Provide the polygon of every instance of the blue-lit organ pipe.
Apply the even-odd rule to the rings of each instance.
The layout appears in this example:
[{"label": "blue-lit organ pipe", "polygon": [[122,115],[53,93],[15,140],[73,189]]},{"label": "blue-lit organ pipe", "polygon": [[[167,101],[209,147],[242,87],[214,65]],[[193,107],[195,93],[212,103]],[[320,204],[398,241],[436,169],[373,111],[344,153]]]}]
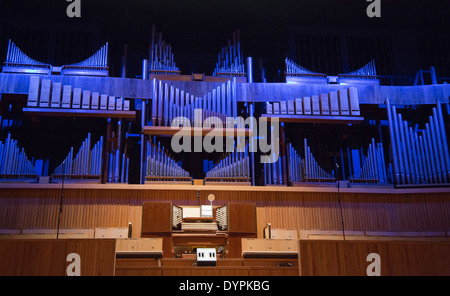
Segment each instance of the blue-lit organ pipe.
[{"label": "blue-lit organ pipe", "polygon": [[176,65],[174,60],[174,56],[171,45],[162,40],[162,33],[157,32],[155,27],[153,24],[152,30],[149,62],[150,60],[149,68],[151,73],[168,74],[179,74],[179,69]]},{"label": "blue-lit organ pipe", "polygon": [[108,172],[107,182],[112,183],[128,183],[128,168],[129,160],[125,153],[121,154],[118,149],[113,149],[109,154],[108,160],[108,165],[107,174]]},{"label": "blue-lit organ pipe", "polygon": [[327,172],[319,165],[311,151],[311,149],[308,145],[306,137],[304,140],[304,151],[305,155],[304,159],[305,159],[304,165],[305,177],[305,181],[310,182],[324,182],[335,181],[334,175]]},{"label": "blue-lit organ pipe", "polygon": [[28,67],[37,66],[48,66],[48,64],[45,64],[41,62],[35,60],[31,58],[24,53],[23,53],[21,49],[19,48],[9,39],[7,54],[5,63],[9,66],[12,66],[9,64],[17,64],[21,66],[30,66]]},{"label": "blue-lit organ pipe", "polygon": [[285,58],[285,72],[287,75],[291,74],[304,75],[308,75],[313,74],[311,75],[320,74],[307,69],[297,64],[288,58]]},{"label": "blue-lit organ pipe", "polygon": [[450,181],[450,160],[447,139],[440,102],[437,102],[437,106],[432,108],[432,115],[429,115],[427,122],[422,130],[413,130],[413,128],[408,126],[408,122],[402,119],[402,115],[397,113],[395,106],[390,106],[387,99],[389,127],[395,175],[395,184],[401,185],[439,184],[448,184]]},{"label": "blue-lit organ pipe", "polygon": [[83,142],[76,154],[75,155],[73,146],[66,157],[60,165],[56,167],[53,173],[53,178],[56,179],[66,178],[70,179],[72,175],[73,176],[100,176],[102,171],[103,146],[104,144],[103,137],[100,137],[99,141],[91,148],[91,134],[89,133],[87,137]]},{"label": "blue-lit organ pipe", "polygon": [[[437,121],[436,126],[440,127],[439,128],[441,137],[442,145],[442,146],[444,150],[443,152],[446,166],[446,171],[447,181],[450,181],[450,158],[448,145],[447,138],[445,131],[445,128],[441,104],[438,100],[437,102],[436,112],[435,121],[437,117]],[[434,115],[434,111],[433,109],[433,113]]]},{"label": "blue-lit organ pipe", "polygon": [[375,140],[372,138],[370,143],[367,149],[367,154],[362,156],[362,167],[355,174],[350,176],[349,180],[352,182],[365,183],[389,183],[391,178],[389,177],[389,173],[387,169],[385,164],[384,149],[382,143],[375,143]]},{"label": "blue-lit organ pipe", "polygon": [[151,110],[151,117],[153,126],[164,126],[203,127],[205,121],[209,123],[209,127],[213,125],[216,127],[230,127],[234,124],[228,119],[237,117],[236,80],[226,82],[214,88],[202,97],[195,96],[168,84],[168,83],[153,79],[152,83],[153,87]]},{"label": "blue-lit organ pipe", "polygon": [[102,47],[97,51],[97,52],[87,59],[80,62],[68,66],[77,67],[75,66],[86,68],[104,68],[108,67],[108,43],[107,43]]},{"label": "blue-lit organ pipe", "polygon": [[209,171],[205,175],[207,179],[210,178],[214,179],[214,181],[235,182],[246,182],[250,181],[250,158],[248,152],[249,145],[247,144],[244,151],[237,151],[237,149],[233,149],[234,151],[229,153],[224,157]]},{"label": "blue-lit organ pipe", "polygon": [[165,181],[170,181],[172,176],[174,181],[181,177],[186,178],[190,178],[189,172],[188,172],[182,168],[181,164],[174,159],[167,153],[167,149],[164,149],[160,142],[151,144],[150,141],[147,141],[146,146],[146,155],[145,176],[150,178],[152,180],[158,180],[158,178]]},{"label": "blue-lit organ pipe", "polygon": [[24,148],[19,148],[17,140],[12,139],[9,132],[4,144],[1,140],[0,143],[0,173],[1,178],[10,178],[12,177],[22,179],[37,179],[38,174],[32,163],[28,158],[25,153]]},{"label": "blue-lit organ pipe", "polygon": [[232,33],[232,39],[227,42],[227,46],[222,48],[218,55],[218,60],[215,68],[213,72],[213,76],[229,76],[235,73],[243,74],[245,71],[244,60],[241,47],[239,35],[239,31],[237,31]]},{"label": "blue-lit organ pipe", "polygon": [[289,178],[288,176],[290,182],[299,182],[303,181],[304,177],[303,167],[304,163],[303,160],[292,145],[292,143],[288,143],[287,148],[287,154],[288,174]]},{"label": "blue-lit organ pipe", "polygon": [[388,122],[390,138],[391,148],[391,153],[393,165],[393,170],[394,182],[396,183],[400,183],[400,170],[398,157],[397,152],[397,147],[394,129],[393,119],[392,112],[389,99],[386,99],[387,112],[388,118]]}]

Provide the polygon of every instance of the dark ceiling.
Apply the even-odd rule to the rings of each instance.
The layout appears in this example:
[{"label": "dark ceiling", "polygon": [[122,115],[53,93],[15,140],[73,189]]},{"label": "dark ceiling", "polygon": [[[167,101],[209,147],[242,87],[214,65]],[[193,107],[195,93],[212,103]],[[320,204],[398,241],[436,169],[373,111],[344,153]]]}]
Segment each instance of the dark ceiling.
[{"label": "dark ceiling", "polygon": [[0,19],[16,22],[25,21],[71,25],[76,26],[80,25],[100,27],[103,39],[116,44],[126,44],[130,47],[140,48],[144,54],[148,49],[152,24],[156,24],[158,32],[163,32],[163,39],[172,45],[177,63],[186,71],[211,71],[212,69],[196,69],[195,64],[202,64],[202,59],[206,59],[213,69],[220,48],[226,45],[226,41],[236,29],[240,29],[244,55],[268,59],[275,56],[282,57],[287,49],[287,34],[289,26],[315,27],[320,26],[339,28],[360,28],[390,30],[424,30],[441,31],[448,36],[450,31],[450,1],[396,0],[379,0],[381,4],[381,18],[369,18],[366,13],[366,8],[371,3],[364,0],[231,0],[226,1],[216,0],[90,0],[81,0],[81,18],[69,18],[66,14],[66,7],[71,3],[64,0],[0,0]]}]

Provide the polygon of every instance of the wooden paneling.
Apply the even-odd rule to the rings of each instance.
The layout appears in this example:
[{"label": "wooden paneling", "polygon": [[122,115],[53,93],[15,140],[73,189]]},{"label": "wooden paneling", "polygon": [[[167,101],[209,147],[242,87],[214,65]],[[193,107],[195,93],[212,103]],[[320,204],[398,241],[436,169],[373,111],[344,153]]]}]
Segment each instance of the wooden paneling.
[{"label": "wooden paneling", "polygon": [[450,242],[384,241],[309,241],[299,240],[299,274],[307,276],[363,276],[367,275],[367,268],[372,261],[367,261],[367,256],[371,253],[377,253],[380,257],[381,276],[446,276],[450,275]]},{"label": "wooden paneling", "polygon": [[151,259],[145,258],[118,258],[116,262],[116,276],[158,276],[167,275],[190,276],[194,275],[213,276],[215,275],[228,276],[240,275],[245,276],[298,276],[298,259],[287,260],[281,259],[252,259],[218,258],[217,262],[215,267],[202,267],[196,266],[196,259],[176,258]]},{"label": "wooden paneling", "polygon": [[228,206],[228,229],[229,233],[239,233],[256,234],[257,229],[256,228],[256,205],[249,203],[229,203]]},{"label": "wooden paneling", "polygon": [[165,276],[208,276],[248,276],[248,271],[245,269],[225,266],[223,267],[205,267],[193,266],[195,267],[189,266],[182,266],[180,267],[166,267],[162,269],[162,275]]},{"label": "wooden paneling", "polygon": [[172,215],[172,202],[143,202],[142,227],[142,233],[167,233],[172,231],[172,223],[171,219]]},{"label": "wooden paneling", "polygon": [[28,240],[0,240],[0,276],[62,276],[66,275],[66,270],[70,262],[67,262],[67,256],[71,253],[76,253],[80,255],[81,276],[110,276],[114,275],[115,254],[115,240],[104,239],[100,240],[87,239],[69,240],[60,239],[58,240],[49,239],[43,240]]},{"label": "wooden paneling", "polygon": [[116,256],[126,256],[162,256],[163,252],[163,238],[139,238],[137,239],[118,239],[116,242]]},{"label": "wooden paneling", "polygon": [[267,257],[276,256],[282,256],[297,255],[298,251],[298,241],[290,239],[291,240],[283,239],[260,239],[242,238],[242,252],[243,256],[263,256]]},{"label": "wooden paneling", "polygon": [[[145,201],[167,201],[179,206],[197,206],[208,203],[207,196],[211,193],[217,196],[213,206],[221,206],[230,203],[243,203],[256,204],[256,220],[257,236],[263,238],[263,228],[270,222],[273,228],[342,230],[341,215],[336,192],[331,188],[300,188],[218,187],[210,188],[206,186],[132,185],[72,185],[68,184],[65,189],[60,228],[127,227],[130,221],[133,227],[133,237],[141,237],[142,206]],[[361,189],[357,192],[347,189],[341,191],[342,211],[345,230],[384,231],[406,232],[411,231],[450,231],[450,189],[409,189],[385,190]],[[37,185],[3,185],[0,189],[0,229],[49,228],[56,229],[59,210],[60,187],[53,183],[42,188]],[[200,197],[195,196],[198,189]]]},{"label": "wooden paneling", "polygon": [[129,267],[131,266],[120,266],[115,268],[115,275],[118,276],[162,276],[162,271],[161,267],[154,266],[134,267],[136,266]]},{"label": "wooden paneling", "polygon": [[280,239],[298,239],[298,230],[296,229],[285,229],[271,228],[270,231],[270,236],[269,233],[269,228],[266,228],[265,231],[265,238]]},{"label": "wooden paneling", "polygon": [[162,276],[162,271],[158,260],[154,258],[117,258],[116,262],[115,271],[115,276]]}]

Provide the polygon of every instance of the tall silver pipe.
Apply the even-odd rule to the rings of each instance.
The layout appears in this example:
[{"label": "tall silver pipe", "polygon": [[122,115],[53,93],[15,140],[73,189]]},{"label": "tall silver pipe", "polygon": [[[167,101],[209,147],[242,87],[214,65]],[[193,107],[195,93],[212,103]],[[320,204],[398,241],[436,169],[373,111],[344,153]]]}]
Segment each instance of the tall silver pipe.
[{"label": "tall silver pipe", "polygon": [[409,134],[411,138],[412,150],[414,163],[417,176],[416,175],[417,183],[419,183],[419,184],[423,182],[423,178],[424,174],[423,173],[419,155],[418,145],[417,134],[413,132],[413,131],[412,127],[409,127]]},{"label": "tall silver pipe", "polygon": [[168,123],[167,125],[171,126],[174,117],[174,86],[170,86],[170,93],[168,107]]},{"label": "tall silver pipe", "polygon": [[[145,183],[144,176],[144,150],[145,146],[144,139],[144,135],[145,134],[141,133],[140,138],[141,145],[140,146],[141,149],[140,154],[140,184],[144,184]],[[143,128],[146,124],[146,101],[142,99],[141,121],[141,127]]]},{"label": "tall silver pipe", "polygon": [[393,119],[391,108],[389,101],[389,99],[386,99],[386,107],[388,115],[389,130],[389,134],[391,139],[391,152],[392,158],[394,165],[394,176],[395,180],[393,181],[397,184],[400,184],[400,173],[398,157],[397,151],[397,147],[394,130],[394,123],[392,117]]},{"label": "tall silver pipe", "polygon": [[[395,143],[395,146],[396,150],[392,152],[397,156],[399,172],[400,179],[399,177],[400,182],[397,184],[405,184],[405,171],[403,163],[403,158],[401,152],[401,146],[397,120],[397,115],[395,106],[392,106],[392,111],[391,113],[393,125],[393,130],[394,130],[393,134],[396,140],[391,143]],[[394,149],[394,144],[393,147]]]},{"label": "tall silver pipe", "polygon": [[157,102],[158,108],[158,112],[157,116],[158,120],[158,126],[160,126],[162,125],[163,113],[163,85],[162,81],[158,81],[158,104]]},{"label": "tall silver pipe", "polygon": [[372,138],[372,149],[374,161],[373,160],[374,166],[375,176],[373,176],[377,179],[380,179],[379,170],[379,165],[377,159],[378,159],[377,154],[377,152],[374,138]]},{"label": "tall silver pipe", "polygon": [[401,144],[401,149],[402,149],[401,153],[403,160],[405,171],[406,180],[408,184],[411,184],[411,176],[410,165],[409,167],[407,152],[406,147],[406,143],[403,126],[402,114],[398,113],[400,114],[397,114],[398,118],[398,128],[400,136]]},{"label": "tall silver pipe", "polygon": [[157,82],[156,78],[153,78],[152,81],[152,125],[155,126],[156,126],[157,120],[157,107],[158,93]]},{"label": "tall silver pipe", "polygon": [[437,171],[435,161],[434,151],[432,142],[430,132],[429,124],[427,122],[425,125],[425,138],[428,151],[427,150],[430,164],[431,162],[431,167],[433,174],[433,181],[434,183],[438,183]]},{"label": "tall silver pipe", "polygon": [[414,184],[416,183],[416,171],[413,160],[414,160],[413,154],[412,151],[412,146],[411,144],[409,132],[408,125],[407,121],[404,121],[403,124],[404,128],[404,132],[406,145],[407,150],[406,151],[408,156],[408,160],[411,174],[411,183]]},{"label": "tall silver pipe", "polygon": [[439,122],[436,108],[432,108],[433,116],[429,116],[433,119],[433,124],[434,126],[436,139],[439,155],[441,170],[442,178],[444,183],[448,182],[447,174],[448,170],[447,166],[447,162],[444,156],[445,152],[444,144],[442,141],[443,137],[442,137],[441,133],[446,132],[441,130]]},{"label": "tall silver pipe", "polygon": [[165,83],[164,86],[164,112],[163,121],[163,125],[166,126],[168,125],[169,113],[169,87],[167,83]]},{"label": "tall silver pipe", "polygon": [[307,140],[308,139],[304,138],[304,152],[305,158],[304,156],[305,162],[305,178],[308,179],[310,177],[309,172],[309,162],[308,151]]},{"label": "tall silver pipe", "polygon": [[439,153],[438,149],[439,150],[440,150],[437,143],[437,137],[435,131],[434,124],[432,116],[429,116],[429,129],[434,155],[434,159],[436,167],[437,174],[439,182],[440,183],[444,182],[443,181],[442,176],[442,171]]},{"label": "tall silver pipe", "polygon": [[416,146],[416,148],[417,162],[419,167],[420,173],[420,183],[428,183],[427,178],[426,169],[423,165],[423,159],[424,153],[421,148],[421,144],[416,131],[414,134],[414,142]]},{"label": "tall silver pipe", "polygon": [[421,146],[422,159],[423,167],[424,165],[424,170],[426,173],[426,177],[427,183],[433,183],[433,172],[431,166],[431,162],[429,158],[428,150],[426,140],[426,136],[424,132],[423,134],[419,136],[419,142]]},{"label": "tall silver pipe", "polygon": [[384,154],[384,148],[382,143],[380,143],[381,155],[381,160],[383,171],[384,178],[385,182],[388,182],[388,178],[385,163],[386,165]]},{"label": "tall silver pipe", "polygon": [[233,77],[232,84],[232,98],[233,118],[236,118],[237,116],[237,82],[236,77]]},{"label": "tall silver pipe", "polygon": [[[251,131],[251,138],[249,144],[249,148],[251,153],[250,158],[251,156],[251,175],[252,185],[255,186],[255,168],[254,166],[255,162],[254,160],[255,142],[253,139],[253,138],[255,134],[255,129],[253,120],[250,120],[250,125],[249,127]],[[250,111],[250,118],[253,118],[254,116],[254,107],[253,103],[250,103],[249,107]]]},{"label": "tall silver pipe", "polygon": [[247,82],[249,83],[253,83],[253,72],[252,57],[247,57]]},{"label": "tall silver pipe", "polygon": [[446,164],[447,172],[447,180],[449,180],[450,182],[450,158],[448,144],[447,139],[442,111],[441,104],[438,99],[437,101],[436,108],[438,117],[439,125],[441,132],[442,143],[444,151],[444,156]]}]

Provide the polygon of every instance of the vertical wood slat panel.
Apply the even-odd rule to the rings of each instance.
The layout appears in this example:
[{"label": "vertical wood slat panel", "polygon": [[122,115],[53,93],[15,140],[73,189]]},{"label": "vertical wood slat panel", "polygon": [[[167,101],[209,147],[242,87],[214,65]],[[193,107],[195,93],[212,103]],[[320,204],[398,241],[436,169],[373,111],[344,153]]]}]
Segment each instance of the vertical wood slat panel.
[{"label": "vertical wood slat panel", "polygon": [[299,264],[299,271],[301,275],[308,276],[365,276],[367,266],[371,263],[366,261],[367,255],[371,253],[377,253],[380,257],[381,276],[441,276],[450,275],[450,242],[443,242],[385,241],[327,241],[299,240],[299,253],[301,254]]},{"label": "vertical wood slat panel", "polygon": [[66,260],[68,254],[72,253],[76,253],[80,255],[81,261],[80,267],[82,276],[110,276],[114,275],[115,258],[115,248],[116,242],[112,239],[106,239],[98,240],[88,239],[66,240],[62,239],[56,240],[0,240],[0,276],[62,276],[66,275],[66,267],[69,263]]},{"label": "vertical wood slat panel", "polygon": [[[140,234],[142,203],[147,200],[158,201],[172,201],[178,205],[198,205],[208,203],[207,196],[211,192],[216,195],[215,206],[225,205],[230,202],[251,202],[257,204],[258,236],[262,235],[262,230],[268,222],[274,228],[314,229],[342,230],[340,210],[336,193],[330,192],[305,192],[230,190],[202,190],[198,199],[196,190],[163,190],[149,189],[145,190],[123,189],[77,189],[71,188],[65,190],[63,202],[63,212],[61,216],[61,228],[128,227],[128,222],[132,222],[134,235]],[[446,231],[450,229],[450,198],[448,193],[426,193],[396,194],[356,193],[341,193],[341,200],[345,230],[418,231]],[[56,228],[59,208],[60,190],[54,189],[41,189],[1,188],[0,193],[0,228]]]}]

